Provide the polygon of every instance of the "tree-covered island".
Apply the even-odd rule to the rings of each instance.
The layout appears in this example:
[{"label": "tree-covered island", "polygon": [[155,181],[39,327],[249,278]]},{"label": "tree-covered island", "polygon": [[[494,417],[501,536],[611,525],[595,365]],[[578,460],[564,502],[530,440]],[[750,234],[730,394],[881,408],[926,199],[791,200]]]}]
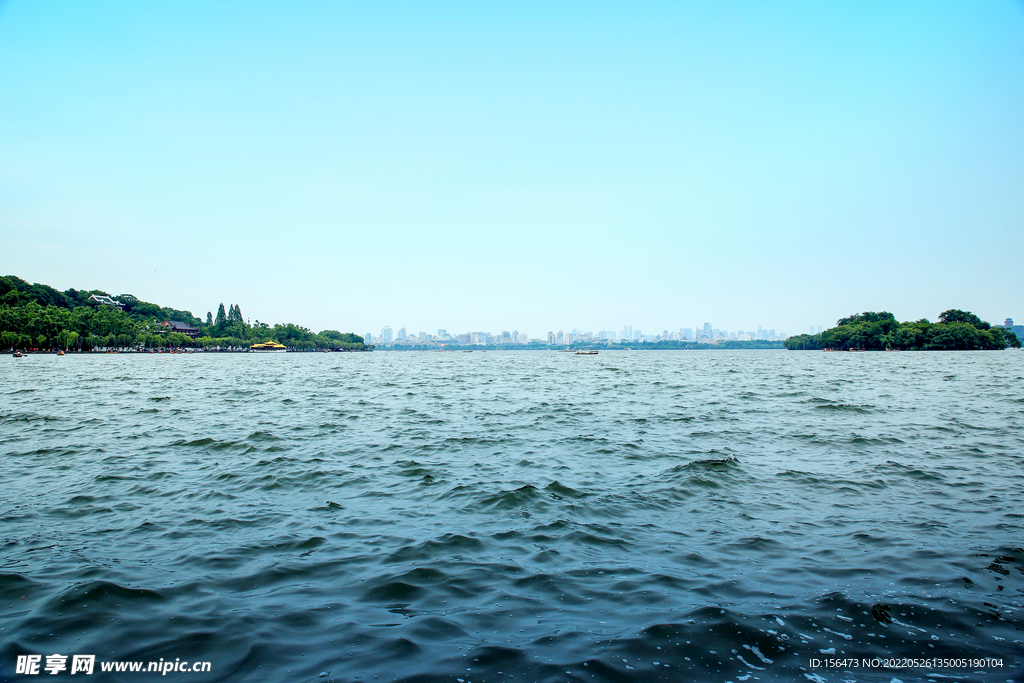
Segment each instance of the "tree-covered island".
[{"label": "tree-covered island", "polygon": [[[112,296],[100,290],[66,290],[62,292],[43,284],[31,284],[14,276],[0,277],[0,350],[24,349],[86,351],[98,348],[131,348],[144,349],[189,347],[208,350],[247,349],[253,344],[274,340],[291,350],[366,350],[374,348],[364,344],[363,338],[352,333],[324,330],[317,334],[306,328],[292,323],[271,325],[257,321],[253,325],[246,322],[237,303],[226,309],[221,303],[215,318],[211,311],[203,321],[190,313],[143,301],[130,294]],[[178,331],[169,322],[178,323]]]},{"label": "tree-covered island", "polygon": [[784,343],[785,348],[792,350],[848,350],[852,349],[875,350],[1001,350],[1009,347],[1020,348],[1021,344],[1014,332],[1007,328],[991,325],[972,313],[952,308],[940,314],[937,324],[924,319],[913,322],[897,322],[894,315],[888,312],[865,312],[840,319],[835,326],[816,335],[804,334],[789,338]]}]

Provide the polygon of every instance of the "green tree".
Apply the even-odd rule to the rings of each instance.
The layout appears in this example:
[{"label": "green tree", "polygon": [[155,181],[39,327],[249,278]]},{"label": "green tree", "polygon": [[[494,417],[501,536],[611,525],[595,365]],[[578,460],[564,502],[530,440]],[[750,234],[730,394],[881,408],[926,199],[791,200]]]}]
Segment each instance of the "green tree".
[{"label": "green tree", "polygon": [[819,348],[820,337],[817,335],[802,334],[786,339],[784,343],[784,348],[791,350],[815,350]]},{"label": "green tree", "polygon": [[979,317],[972,313],[958,309],[951,309],[943,312],[939,316],[939,322],[944,324],[953,323],[963,323],[971,325],[979,329],[990,329],[990,324],[981,320]]},{"label": "green tree", "polygon": [[987,332],[993,340],[993,345],[995,348],[1004,349],[1008,347],[1021,348],[1021,342],[1013,331],[1008,328],[997,326],[990,328]]},{"label": "green tree", "polygon": [[66,350],[70,350],[76,347],[79,339],[79,334],[73,330],[64,329],[56,335],[55,342],[58,347]]},{"label": "green tree", "polygon": [[163,316],[160,307],[154,304],[146,302],[135,302],[132,306],[131,313],[138,317],[147,318],[161,318],[168,319]]},{"label": "green tree", "polygon": [[991,347],[991,337],[983,337],[974,325],[963,322],[950,322],[931,326],[927,334],[923,348],[930,350],[968,350]]},{"label": "green tree", "polygon": [[227,316],[223,302],[219,306],[215,322],[216,327],[223,327],[227,322]]},{"label": "green tree", "polygon": [[838,326],[848,325],[860,322],[866,322],[870,323],[879,322],[885,320],[891,320],[895,321],[895,316],[889,312],[863,312],[865,313],[855,314],[845,318],[841,318],[836,324]]},{"label": "green tree", "polygon": [[902,323],[892,336],[893,338],[890,347],[904,349],[919,348],[922,344],[926,333],[931,324],[926,322],[908,323]]},{"label": "green tree", "polygon": [[188,346],[192,345],[192,339],[186,335],[176,332],[172,332],[166,335],[166,339],[169,346],[176,347]]}]

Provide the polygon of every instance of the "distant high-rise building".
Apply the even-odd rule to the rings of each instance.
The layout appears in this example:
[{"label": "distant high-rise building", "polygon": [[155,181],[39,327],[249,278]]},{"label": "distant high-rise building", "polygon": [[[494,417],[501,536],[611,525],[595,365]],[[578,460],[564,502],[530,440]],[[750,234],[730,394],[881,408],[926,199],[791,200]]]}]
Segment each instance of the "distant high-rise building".
[{"label": "distant high-rise building", "polygon": [[549,345],[555,343],[555,336],[554,332],[550,331],[547,334],[547,342]]},{"label": "distant high-rise building", "polygon": [[757,333],[757,339],[764,340],[768,338],[768,331],[758,326]]},{"label": "distant high-rise building", "polygon": [[384,326],[381,331],[381,343],[386,345],[392,343],[392,328],[389,326]]},{"label": "distant high-rise building", "polygon": [[371,333],[367,332],[364,336],[364,343],[367,344],[371,344],[372,342],[372,337]]},{"label": "distant high-rise building", "polygon": [[446,329],[443,329],[439,328],[438,331],[437,336],[442,339],[447,337],[448,335]]},{"label": "distant high-rise building", "polygon": [[403,327],[398,331],[396,341],[401,341],[406,339],[407,335],[406,328]]},{"label": "distant high-rise building", "polygon": [[684,338],[689,341],[694,341],[695,337],[692,328],[681,328],[681,333]]},{"label": "distant high-rise building", "polygon": [[769,329],[768,332],[768,337],[771,338],[775,338],[776,334],[775,329]]},{"label": "distant high-rise building", "polygon": [[706,321],[703,325],[703,336],[709,338],[709,339],[713,338],[713,329],[711,324]]}]

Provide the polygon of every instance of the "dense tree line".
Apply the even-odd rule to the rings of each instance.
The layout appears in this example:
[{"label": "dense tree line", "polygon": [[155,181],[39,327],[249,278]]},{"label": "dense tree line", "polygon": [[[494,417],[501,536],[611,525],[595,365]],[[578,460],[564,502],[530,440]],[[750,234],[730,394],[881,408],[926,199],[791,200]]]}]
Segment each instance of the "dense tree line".
[{"label": "dense tree line", "polygon": [[866,312],[839,319],[836,326],[816,335],[804,334],[786,339],[785,348],[793,350],[835,349],[840,350],[856,349],[875,350],[893,349],[908,350],[996,350],[1011,347],[1020,348],[1020,342],[1012,331],[1005,327],[992,326],[972,313],[954,308],[941,313],[937,324],[924,319],[913,322],[899,323],[890,312]]},{"label": "dense tree line", "polygon": [[[43,284],[30,284],[14,276],[0,277],[0,349],[47,349],[88,350],[99,347],[122,347],[165,348],[169,347],[240,348],[267,341],[276,341],[292,349],[331,349],[364,350],[363,337],[328,329],[316,334],[304,327],[289,323],[271,326],[257,321],[254,326],[246,322],[238,305],[233,303],[228,310],[220,303],[216,320],[209,312],[205,322],[190,313],[138,300],[128,293],[110,297],[122,303],[123,310],[91,299],[93,295],[110,296],[104,291],[68,289],[62,292]],[[198,339],[170,331],[160,325],[166,321],[182,322],[199,329]]]}]

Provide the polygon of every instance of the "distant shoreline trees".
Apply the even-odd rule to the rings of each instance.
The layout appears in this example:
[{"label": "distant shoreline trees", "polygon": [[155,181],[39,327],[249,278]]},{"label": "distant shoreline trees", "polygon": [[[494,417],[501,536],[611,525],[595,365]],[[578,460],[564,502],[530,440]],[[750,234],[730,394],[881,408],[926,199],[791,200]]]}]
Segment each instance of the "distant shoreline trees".
[{"label": "distant shoreline trees", "polygon": [[790,350],[816,350],[820,349],[843,350],[855,349],[874,350],[898,349],[903,350],[1001,350],[1009,347],[1020,348],[1022,344],[1011,329],[991,325],[972,313],[955,308],[940,313],[937,324],[924,319],[913,322],[897,322],[894,315],[888,312],[866,312],[839,319],[836,326],[815,335],[803,334],[787,339],[783,345]]},{"label": "distant shoreline trees", "polygon": [[[62,292],[43,284],[31,284],[14,276],[2,276],[0,280],[0,350],[27,349],[55,349],[87,351],[97,347],[148,348],[188,347],[211,348],[247,347],[253,344],[273,340],[293,349],[304,350],[322,349],[355,350],[373,349],[358,335],[328,329],[316,334],[304,327],[290,323],[271,326],[258,321],[252,326],[245,322],[238,304],[232,304],[229,311],[220,303],[216,319],[209,312],[205,323],[190,312],[159,306],[125,294],[112,298],[121,304],[121,309],[93,299],[93,295],[105,297],[111,296],[99,290],[88,291],[71,289]],[[168,320],[186,323],[198,329],[198,338],[167,330],[160,325]]]}]

